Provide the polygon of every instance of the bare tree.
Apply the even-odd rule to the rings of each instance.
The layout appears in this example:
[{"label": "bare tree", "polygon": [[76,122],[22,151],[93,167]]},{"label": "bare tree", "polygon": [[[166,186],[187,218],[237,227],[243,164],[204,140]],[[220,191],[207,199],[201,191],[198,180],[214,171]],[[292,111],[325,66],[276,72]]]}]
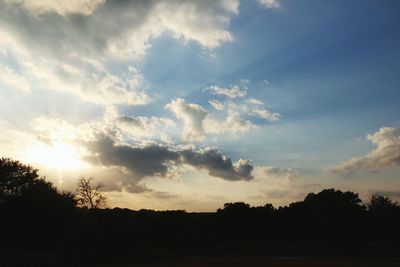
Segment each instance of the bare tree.
[{"label": "bare tree", "polygon": [[88,178],[82,177],[78,182],[76,190],[76,196],[78,203],[79,207],[84,207],[92,209],[98,209],[107,207],[107,199],[105,195],[101,192],[102,184],[93,185],[92,182],[93,178]]}]

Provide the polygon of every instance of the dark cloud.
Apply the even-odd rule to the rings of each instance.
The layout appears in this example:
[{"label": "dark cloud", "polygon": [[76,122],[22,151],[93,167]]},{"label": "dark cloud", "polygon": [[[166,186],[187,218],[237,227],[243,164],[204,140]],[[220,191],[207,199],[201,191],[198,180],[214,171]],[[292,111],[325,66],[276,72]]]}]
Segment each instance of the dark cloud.
[{"label": "dark cloud", "polygon": [[208,171],[209,175],[232,181],[237,180],[250,180],[254,177],[251,175],[253,168],[252,162],[248,160],[240,160],[233,163],[231,159],[213,148],[202,149],[188,148],[181,149],[153,143],[149,144],[135,146],[124,144],[116,144],[114,140],[109,136],[105,135],[100,135],[96,140],[88,142],[84,142],[84,145],[91,154],[85,158],[92,163],[108,167],[119,167],[127,170],[138,179],[148,176],[156,176],[165,177],[173,172],[173,166],[184,164],[190,165],[198,169],[204,169]]},{"label": "dark cloud", "polygon": [[231,159],[223,155],[217,150],[212,148],[213,149],[202,149],[200,150],[186,149],[180,152],[182,159],[185,164],[191,165],[197,168],[203,169],[207,169],[210,175],[222,178],[228,180],[249,180],[253,178],[251,174],[253,167],[252,162],[245,160],[240,160],[236,163],[232,163]]},{"label": "dark cloud", "polygon": [[90,161],[105,166],[115,166],[124,167],[137,177],[141,178],[147,176],[166,176],[168,169],[167,163],[172,162],[179,162],[179,154],[175,151],[170,150],[168,147],[156,144],[151,144],[143,146],[116,145],[110,136],[101,135],[96,141],[86,142],[85,147],[95,155],[86,158]]}]

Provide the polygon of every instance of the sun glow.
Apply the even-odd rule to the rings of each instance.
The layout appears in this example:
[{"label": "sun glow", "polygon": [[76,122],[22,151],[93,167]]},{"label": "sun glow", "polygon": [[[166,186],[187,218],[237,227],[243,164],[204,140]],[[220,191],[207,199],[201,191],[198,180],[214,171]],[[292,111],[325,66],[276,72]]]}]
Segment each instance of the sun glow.
[{"label": "sun glow", "polygon": [[28,153],[28,160],[33,163],[44,165],[47,167],[56,169],[60,171],[67,170],[76,170],[86,168],[90,166],[81,159],[82,153],[77,147],[71,144],[63,143],[56,143],[50,145],[46,144],[42,144],[31,149]]}]

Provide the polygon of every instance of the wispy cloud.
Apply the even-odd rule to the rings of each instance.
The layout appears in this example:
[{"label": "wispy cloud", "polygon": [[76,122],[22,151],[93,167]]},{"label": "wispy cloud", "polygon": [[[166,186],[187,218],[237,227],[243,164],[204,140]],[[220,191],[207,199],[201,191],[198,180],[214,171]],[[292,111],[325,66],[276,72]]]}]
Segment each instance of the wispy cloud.
[{"label": "wispy cloud", "polygon": [[260,4],[267,8],[278,8],[282,5],[280,5],[280,0],[257,0]]},{"label": "wispy cloud", "polygon": [[226,97],[232,99],[240,97],[245,97],[246,95],[246,90],[240,88],[239,86],[235,85],[229,88],[225,88],[216,86],[210,86],[203,89],[204,92],[210,92],[215,95]]},{"label": "wispy cloud", "polygon": [[11,68],[7,66],[2,66],[0,63],[0,82],[4,83],[24,93],[30,93],[31,91],[31,86],[29,81],[22,75],[17,72]]},{"label": "wispy cloud", "polygon": [[259,117],[266,120],[272,121],[276,121],[280,119],[280,114],[276,113],[272,113],[269,111],[265,109],[259,109],[255,108],[257,109],[252,109],[250,112],[251,115]]}]

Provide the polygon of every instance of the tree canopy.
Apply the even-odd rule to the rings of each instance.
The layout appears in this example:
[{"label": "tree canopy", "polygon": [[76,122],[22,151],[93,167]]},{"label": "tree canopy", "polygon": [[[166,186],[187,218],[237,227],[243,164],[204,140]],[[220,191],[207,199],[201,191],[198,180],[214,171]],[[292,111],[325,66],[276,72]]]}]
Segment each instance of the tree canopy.
[{"label": "tree canopy", "polygon": [[43,177],[39,177],[38,170],[30,166],[9,158],[0,158],[0,205],[11,205],[18,208],[29,207],[52,208],[56,209],[69,207],[70,208],[75,206],[75,202],[73,194],[58,191],[51,182],[47,181]]},{"label": "tree canopy", "polygon": [[305,197],[304,202],[306,206],[311,207],[318,209],[324,209],[328,211],[339,209],[343,210],[346,209],[359,209],[363,207],[361,205],[362,201],[357,194],[349,191],[343,192],[340,190],[330,189],[326,189],[316,194],[314,193],[310,193]]},{"label": "tree canopy", "polygon": [[395,209],[399,208],[399,207],[395,201],[393,201],[389,198],[382,195],[376,194],[375,194],[371,196],[370,200],[367,204],[368,210],[372,212],[386,212],[391,211]]}]

